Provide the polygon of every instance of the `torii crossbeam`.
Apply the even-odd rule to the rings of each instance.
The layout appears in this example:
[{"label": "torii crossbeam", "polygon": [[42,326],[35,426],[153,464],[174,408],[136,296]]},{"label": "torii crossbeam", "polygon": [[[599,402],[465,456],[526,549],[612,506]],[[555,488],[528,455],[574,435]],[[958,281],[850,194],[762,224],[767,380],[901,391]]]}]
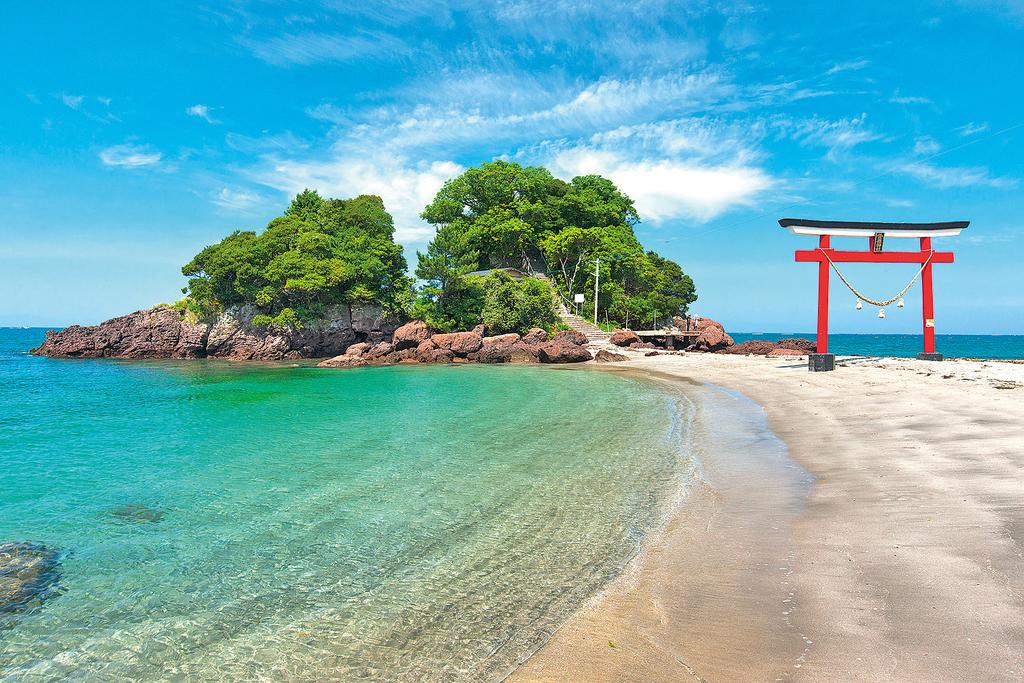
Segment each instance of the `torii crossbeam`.
[{"label": "torii crossbeam", "polygon": [[[818,249],[795,251],[796,262],[818,262],[818,312],[816,353],[810,355],[809,369],[817,371],[834,369],[834,355],[828,353],[828,305],[830,266],[836,263],[909,263],[922,264],[920,276],[922,280],[923,351],[917,358],[925,360],[941,360],[943,356],[935,351],[935,323],[932,278],[932,265],[938,263],[954,263],[953,252],[937,252],[932,249],[932,238],[957,235],[969,225],[968,221],[936,223],[887,223],[831,221],[786,218],[779,220],[779,225],[795,234],[819,236]],[[833,237],[868,237],[870,252],[832,250],[830,241]],[[919,239],[920,250],[908,252],[883,252],[885,237]]]}]

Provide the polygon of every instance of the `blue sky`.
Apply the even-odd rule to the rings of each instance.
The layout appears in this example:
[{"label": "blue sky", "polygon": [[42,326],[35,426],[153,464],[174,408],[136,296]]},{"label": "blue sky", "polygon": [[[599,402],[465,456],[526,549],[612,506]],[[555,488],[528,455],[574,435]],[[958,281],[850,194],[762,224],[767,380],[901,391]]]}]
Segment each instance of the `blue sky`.
[{"label": "blue sky", "polygon": [[[939,245],[957,251],[957,264],[936,267],[938,332],[1024,333],[1022,222],[1024,211],[1024,1],[829,3],[629,2],[323,2],[136,3],[27,3],[7,12],[0,33],[3,76],[0,100],[0,326],[88,323],[179,297],[180,266],[202,247],[236,228],[260,229],[304,186],[335,197],[380,193],[394,217],[411,263],[431,233],[417,215],[443,181],[469,166],[498,157],[547,166],[559,176],[604,173],[635,199],[643,220],[636,231],[645,245],[679,261],[699,286],[697,311],[740,331],[813,330],[815,266],[793,263],[793,250],[814,245],[777,227],[780,216],[859,220],[972,220],[971,229]],[[884,321],[853,309],[853,297],[833,285],[834,332],[918,332],[918,289]],[[912,266],[848,266],[854,284],[880,298],[904,286]]]}]

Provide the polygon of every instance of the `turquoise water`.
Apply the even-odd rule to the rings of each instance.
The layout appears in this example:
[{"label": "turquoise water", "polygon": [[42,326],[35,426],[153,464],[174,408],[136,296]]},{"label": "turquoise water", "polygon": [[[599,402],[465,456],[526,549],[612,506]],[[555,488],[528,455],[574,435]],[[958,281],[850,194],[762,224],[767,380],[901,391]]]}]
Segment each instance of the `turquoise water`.
[{"label": "turquoise water", "polygon": [[[961,358],[1024,359],[1024,335],[936,335],[936,350],[948,357]],[[899,334],[873,335],[865,334],[830,334],[829,339],[829,351],[836,354],[877,356],[914,357],[923,350],[921,335]],[[754,339],[778,340],[783,338],[800,337],[815,340],[815,332],[767,332],[762,334],[740,333],[729,333],[737,343]]]},{"label": "turquoise water", "polygon": [[30,357],[24,351],[41,340],[41,330],[0,330],[0,541],[36,540],[61,550],[61,594],[28,611],[0,614],[0,677],[9,680],[108,680],[255,679],[497,680],[545,640],[569,613],[619,571],[690,475],[686,423],[694,408],[680,395],[610,373],[542,367],[395,367],[336,371],[280,365],[177,362],[64,361]]}]

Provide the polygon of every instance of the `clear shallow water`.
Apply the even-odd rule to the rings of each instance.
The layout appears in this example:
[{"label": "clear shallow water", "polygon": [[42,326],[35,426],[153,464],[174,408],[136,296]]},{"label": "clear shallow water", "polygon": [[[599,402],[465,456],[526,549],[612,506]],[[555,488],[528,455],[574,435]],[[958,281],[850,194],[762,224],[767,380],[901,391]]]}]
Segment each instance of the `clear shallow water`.
[{"label": "clear shallow water", "polygon": [[0,330],[0,541],[36,540],[62,549],[62,595],[25,614],[0,614],[0,679],[303,679],[498,680],[546,638],[565,616],[621,569],[689,473],[685,423],[693,408],[679,395],[609,373],[535,367],[400,367],[334,371],[273,365],[182,362],[62,361],[28,357],[23,351],[41,341],[41,330]]},{"label": "clear shallow water", "polygon": [[[1024,335],[940,335],[936,336],[936,350],[949,358],[1024,359]],[[922,335],[900,334],[872,335],[868,334],[830,334],[829,339],[829,351],[841,355],[859,355],[893,357],[914,357],[923,350]],[[815,332],[769,332],[760,334],[742,333],[729,333],[737,343],[760,339],[776,340],[784,338],[797,337],[815,339]]]}]

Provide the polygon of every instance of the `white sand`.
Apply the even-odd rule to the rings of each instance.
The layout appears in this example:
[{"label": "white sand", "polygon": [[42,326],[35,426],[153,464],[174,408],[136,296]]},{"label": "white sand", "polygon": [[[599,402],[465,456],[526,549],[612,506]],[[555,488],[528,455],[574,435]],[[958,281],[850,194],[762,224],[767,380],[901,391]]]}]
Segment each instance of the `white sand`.
[{"label": "white sand", "polygon": [[548,644],[517,670],[512,680],[570,681],[805,680],[923,681],[1024,680],[1024,363],[850,359],[832,373],[808,373],[805,360],[689,354],[644,358],[631,353],[632,361],[608,366],[729,387],[764,405],[771,429],[788,445],[789,457],[815,478],[804,491],[782,462],[721,438],[706,456],[707,480],[662,530],[652,535],[629,571],[566,623]]}]

